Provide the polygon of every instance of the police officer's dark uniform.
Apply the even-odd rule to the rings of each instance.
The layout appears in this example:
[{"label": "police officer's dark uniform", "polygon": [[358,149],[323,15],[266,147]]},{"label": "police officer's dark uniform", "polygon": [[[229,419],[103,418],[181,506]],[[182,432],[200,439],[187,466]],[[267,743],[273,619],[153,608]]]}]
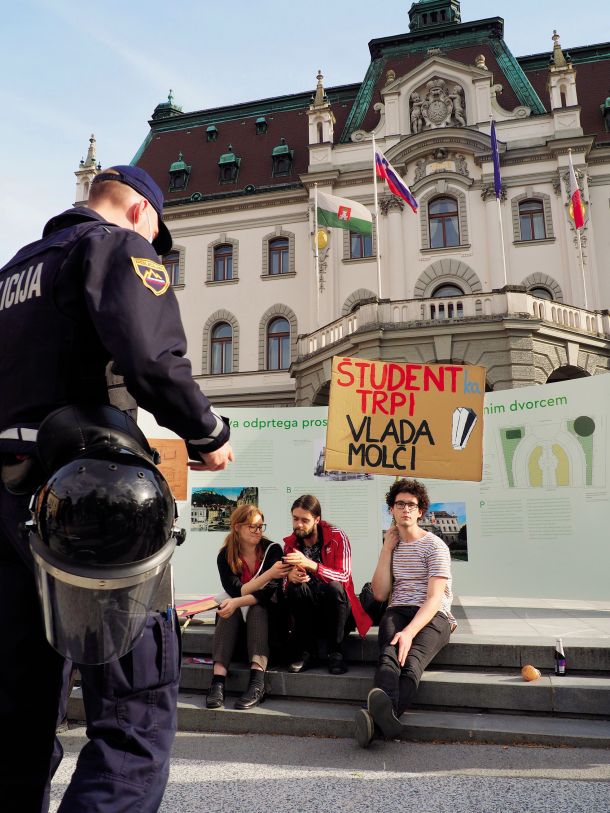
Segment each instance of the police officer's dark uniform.
[{"label": "police officer's dark uniform", "polygon": [[[64,661],[46,642],[28,548],[18,529],[28,517],[28,500],[37,483],[35,465],[37,427],[50,412],[69,403],[129,405],[129,394],[159,422],[187,440],[191,458],[221,448],[229,438],[229,429],[193,380],[178,307],[167,272],[157,257],[171,248],[170,234],[161,220],[162,193],[149,176],[137,167],[115,167],[121,180],[147,199],[158,213],[160,230],[153,247],[141,235],[110,223],[90,208],[77,207],[57,216],[46,225],[42,239],[23,248],[0,272],[0,459],[3,465],[0,487],[0,719],[0,809],[31,813],[46,809],[45,788],[51,769]],[[59,809],[64,813],[76,811],[157,811],[166,784],[174,732],[179,670],[178,632],[174,619],[154,612],[134,650],[119,660],[100,666],[81,667],[89,740],[79,756],[77,768]],[[124,377],[127,392],[115,384],[117,375]]]}]

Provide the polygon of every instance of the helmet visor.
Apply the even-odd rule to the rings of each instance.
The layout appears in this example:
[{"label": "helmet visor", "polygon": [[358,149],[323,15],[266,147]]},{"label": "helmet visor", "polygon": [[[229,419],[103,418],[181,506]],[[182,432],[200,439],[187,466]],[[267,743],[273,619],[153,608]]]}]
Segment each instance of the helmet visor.
[{"label": "helmet visor", "polygon": [[37,584],[42,607],[47,640],[61,655],[77,664],[96,665],[116,660],[129,652],[140,638],[150,612],[161,608],[155,606],[155,597],[162,578],[175,547],[175,541],[172,537],[161,550],[147,559],[131,564],[116,566],[89,566],[71,563],[49,550],[36,535],[31,534],[30,544],[34,559]]}]

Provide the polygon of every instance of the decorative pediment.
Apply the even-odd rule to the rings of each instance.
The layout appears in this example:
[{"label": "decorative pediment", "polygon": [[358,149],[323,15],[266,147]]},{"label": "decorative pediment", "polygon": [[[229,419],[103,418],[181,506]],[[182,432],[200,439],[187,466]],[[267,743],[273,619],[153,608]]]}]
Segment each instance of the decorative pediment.
[{"label": "decorative pediment", "polygon": [[[385,86],[380,90],[382,102],[374,105],[380,116],[379,122],[373,131],[377,138],[413,135],[446,128],[476,127],[482,122],[489,122],[491,115],[497,120],[527,116],[530,111],[526,107],[512,112],[501,109],[495,95],[501,91],[500,85],[494,85],[493,74],[489,71],[482,58],[477,57],[477,65],[468,65],[449,59],[441,54],[435,53],[407,74],[397,77],[394,68],[388,67]],[[356,130],[351,137],[354,142],[365,141],[371,135],[363,130]]]}]

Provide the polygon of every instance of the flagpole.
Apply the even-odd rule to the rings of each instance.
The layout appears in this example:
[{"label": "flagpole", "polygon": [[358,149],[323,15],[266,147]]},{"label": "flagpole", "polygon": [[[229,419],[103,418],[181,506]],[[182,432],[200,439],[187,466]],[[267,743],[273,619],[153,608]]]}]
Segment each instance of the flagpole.
[{"label": "flagpole", "polygon": [[504,285],[505,287],[507,284],[507,273],[506,262],[505,247],[503,225],[502,221],[501,206],[500,198],[498,196],[495,201],[497,201],[498,217],[500,229],[501,247],[503,267]]},{"label": "flagpole", "polygon": [[316,284],[316,328],[320,328],[320,276],[319,259],[318,236],[318,218],[317,214],[318,202],[318,186],[316,182],[314,185],[314,250],[315,262]]},{"label": "flagpole", "polygon": [[502,185],[500,169],[500,162],[495,125],[493,118],[490,114],[491,128],[492,160],[494,169],[494,190],[497,203],[497,207],[499,227],[500,231],[504,286],[508,286],[507,277],[506,258],[503,226],[501,208]]},{"label": "flagpole", "polygon": [[[588,310],[588,302],[586,281],[580,229],[576,222],[575,209],[575,204],[573,199],[572,180],[572,176],[574,177],[574,181],[578,187],[578,184],[573,167],[572,156],[572,150],[568,149],[570,173],[570,190],[569,192],[572,205],[574,227],[577,235],[577,243],[583,287],[584,300],[585,310]],[[582,205],[579,197],[578,205]]]},{"label": "flagpole", "polygon": [[580,229],[576,227],[577,241],[581,272],[583,285],[585,310],[588,310],[588,306],[587,291],[585,274],[584,263],[581,240]]},{"label": "flagpole", "polygon": [[381,274],[381,261],[380,248],[381,238],[379,226],[379,217],[378,194],[377,180],[376,159],[376,152],[375,137],[373,133],[372,138],[373,162],[374,196],[375,221],[376,237],[376,250],[377,270],[378,296],[381,301],[382,297]]}]

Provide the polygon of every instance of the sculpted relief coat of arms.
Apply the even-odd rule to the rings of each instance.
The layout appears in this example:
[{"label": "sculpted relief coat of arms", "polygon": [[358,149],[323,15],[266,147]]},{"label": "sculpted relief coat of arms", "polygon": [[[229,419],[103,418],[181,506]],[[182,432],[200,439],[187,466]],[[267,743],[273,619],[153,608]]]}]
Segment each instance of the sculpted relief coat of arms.
[{"label": "sculpted relief coat of arms", "polygon": [[449,84],[441,78],[434,78],[412,93],[410,99],[410,117],[412,133],[418,133],[426,130],[447,127],[464,127],[466,123],[466,115],[464,103],[464,93],[462,87],[457,84]]}]

